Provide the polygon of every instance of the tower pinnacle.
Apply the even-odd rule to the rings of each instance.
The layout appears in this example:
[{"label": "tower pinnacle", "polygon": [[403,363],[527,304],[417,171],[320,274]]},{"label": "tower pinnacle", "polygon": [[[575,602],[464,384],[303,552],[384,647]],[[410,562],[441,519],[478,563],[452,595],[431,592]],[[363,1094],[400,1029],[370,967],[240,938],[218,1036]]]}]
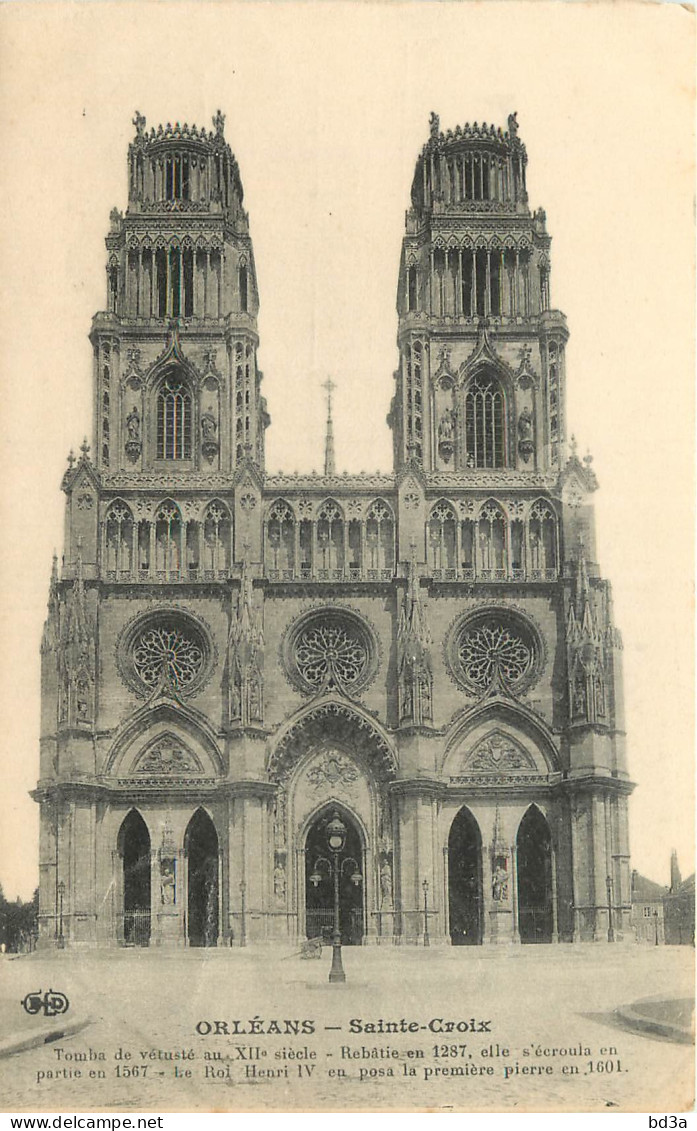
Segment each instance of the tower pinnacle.
[{"label": "tower pinnacle", "polygon": [[324,472],[325,476],[330,476],[335,474],[335,457],[334,446],[333,423],[331,409],[331,404],[332,392],[336,387],[335,383],[329,377],[323,386],[327,391],[327,416],[325,446],[325,455]]}]

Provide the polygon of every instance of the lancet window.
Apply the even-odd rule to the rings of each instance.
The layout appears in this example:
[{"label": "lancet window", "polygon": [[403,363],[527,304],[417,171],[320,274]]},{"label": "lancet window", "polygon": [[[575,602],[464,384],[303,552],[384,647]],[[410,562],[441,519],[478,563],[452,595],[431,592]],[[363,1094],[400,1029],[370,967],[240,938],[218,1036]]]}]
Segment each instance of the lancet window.
[{"label": "lancet window", "polygon": [[503,511],[494,501],[487,501],[480,510],[478,525],[478,551],[480,567],[480,575],[483,579],[504,580],[506,576],[506,559],[507,555],[506,536],[506,520]]},{"label": "lancet window", "polygon": [[457,573],[456,564],[456,535],[457,521],[454,508],[448,503],[441,499],[433,508],[430,515],[427,532],[428,540],[428,553],[432,568],[445,578],[455,578]]},{"label": "lancet window", "polygon": [[534,503],[530,513],[529,530],[530,577],[534,580],[556,576],[557,568],[557,525],[555,516],[549,505],[542,500]]},{"label": "lancet window", "polygon": [[224,503],[216,499],[207,506],[200,517],[185,520],[178,505],[173,500],[165,500],[155,510],[154,517],[135,520],[129,507],[119,499],[113,502],[107,511],[103,525],[102,556],[104,574],[109,581],[174,581],[221,580],[229,578],[232,559],[233,529],[230,511]]},{"label": "lancet window", "polygon": [[406,360],[406,427],[405,431],[407,448],[407,454],[411,454],[420,461],[422,457],[423,429],[423,346],[421,342],[417,341],[412,343],[407,347]]},{"label": "lancet window", "polygon": [[295,540],[296,526],[294,512],[287,502],[283,499],[275,501],[269,512],[267,527],[267,540],[269,559],[269,571],[272,577],[287,579],[293,579],[295,567]]},{"label": "lancet window", "polygon": [[165,378],[159,390],[157,404],[157,458],[171,460],[190,460],[192,456],[192,398],[187,384],[179,378],[175,372]]},{"label": "lancet window", "polygon": [[105,526],[105,565],[107,580],[121,580],[130,578],[133,565],[135,528],[131,511],[125,503],[117,499],[107,511]]},{"label": "lancet window", "polygon": [[383,499],[377,499],[365,508],[358,504],[362,513],[347,519],[340,505],[333,499],[325,500],[317,509],[308,501],[301,500],[299,519],[286,499],[277,499],[269,509],[265,529],[265,562],[267,575],[271,581],[295,580],[333,581],[342,580],[390,580],[394,572],[395,540],[395,523],[393,511]]},{"label": "lancet window", "polygon": [[468,387],[465,399],[465,426],[466,466],[470,468],[493,468],[504,467],[506,463],[506,406],[505,395],[501,386],[497,379],[487,373],[480,373],[473,378]]},{"label": "lancet window", "polygon": [[454,504],[442,498],[431,510],[426,526],[427,554],[431,573],[435,580],[536,581],[547,581],[556,579],[559,567],[557,517],[551,504],[542,498],[529,505],[516,500],[508,503],[508,513],[497,499],[489,499],[479,506],[471,499],[459,502],[461,517],[457,519]]},{"label": "lancet window", "polygon": [[560,418],[559,385],[559,362],[557,344],[551,341],[548,346],[548,385],[549,407],[549,427],[552,463],[558,463],[559,455]]},{"label": "lancet window", "polygon": [[185,554],[185,543],[183,539],[184,530],[179,509],[173,502],[167,501],[162,504],[157,513],[155,528],[155,564],[156,576],[158,580],[179,580],[181,567]]},{"label": "lancet window", "polygon": [[[203,575],[206,580],[225,578],[229,575],[232,557],[232,525],[229,511],[225,505],[216,499],[208,506],[203,521],[202,536],[196,549],[202,558]],[[189,528],[196,528],[198,524],[189,523]],[[189,562],[188,567],[190,573],[194,563]]]}]

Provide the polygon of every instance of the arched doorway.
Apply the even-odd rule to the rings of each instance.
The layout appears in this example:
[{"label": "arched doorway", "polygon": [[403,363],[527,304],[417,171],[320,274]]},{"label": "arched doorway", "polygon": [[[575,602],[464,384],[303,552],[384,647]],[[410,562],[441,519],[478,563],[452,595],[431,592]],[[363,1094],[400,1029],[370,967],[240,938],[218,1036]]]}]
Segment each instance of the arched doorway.
[{"label": "arched doorway", "polygon": [[481,836],[476,820],[467,808],[463,806],[453,821],[450,832],[448,846],[449,904],[449,920],[451,941],[453,945],[478,945],[482,943],[483,904],[482,893],[482,857]]},{"label": "arched doorway", "polygon": [[339,910],[342,945],[361,945],[364,932],[364,890],[363,843],[357,825],[346,812],[331,806],[321,812],[312,823],[307,833],[305,849],[305,896],[306,934],[308,938],[322,937],[325,942],[331,941],[334,923],[334,856],[328,845],[327,825],[337,812],[346,827],[345,845],[338,859],[340,873],[339,884]]},{"label": "arched doorway", "polygon": [[553,928],[552,897],[551,835],[546,819],[537,807],[533,805],[526,812],[520,824],[517,836],[517,871],[519,930],[522,943],[551,943]]},{"label": "arched doorway", "polygon": [[191,817],[185,837],[185,845],[188,867],[187,898],[187,938],[190,946],[210,947],[217,945],[219,927],[218,838],[213,822],[206,812],[200,809]]},{"label": "arched doorway", "polygon": [[117,842],[123,870],[123,914],[121,938],[125,946],[149,946],[151,926],[151,850],[149,833],[144,820],[137,810],[131,810],[122,823]]}]

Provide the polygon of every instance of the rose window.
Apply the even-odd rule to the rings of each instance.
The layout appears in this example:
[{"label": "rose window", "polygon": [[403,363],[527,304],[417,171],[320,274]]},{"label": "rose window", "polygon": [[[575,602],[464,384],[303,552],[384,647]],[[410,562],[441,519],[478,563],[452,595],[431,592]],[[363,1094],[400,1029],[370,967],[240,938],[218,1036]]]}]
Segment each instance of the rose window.
[{"label": "rose window", "polygon": [[482,695],[494,687],[507,692],[518,693],[528,686],[537,672],[540,646],[532,627],[521,617],[490,613],[469,618],[452,637],[451,651],[452,665],[456,678],[470,689]]},{"label": "rose window", "polygon": [[117,662],[123,678],[136,693],[147,696],[162,686],[168,687],[180,695],[189,695],[198,690],[207,676],[215,656],[207,631],[198,619],[183,611],[173,609],[154,612],[134,620],[121,636],[117,648]]},{"label": "rose window", "polygon": [[374,651],[367,628],[360,619],[352,614],[332,611],[315,613],[302,620],[290,634],[285,646],[287,671],[304,691],[318,692],[324,690],[337,689],[350,695],[365,686],[371,674]]},{"label": "rose window", "polygon": [[298,642],[296,653],[296,660],[299,671],[308,684],[317,689],[326,684],[331,683],[350,688],[359,681],[367,662],[366,650],[359,640],[353,638],[343,625],[338,624],[321,626],[309,629],[302,634]]},{"label": "rose window", "polygon": [[133,660],[136,673],[147,687],[155,687],[163,676],[178,690],[184,690],[195,681],[202,669],[204,657],[201,648],[192,640],[178,630],[158,627],[149,629],[140,635],[134,647]]}]

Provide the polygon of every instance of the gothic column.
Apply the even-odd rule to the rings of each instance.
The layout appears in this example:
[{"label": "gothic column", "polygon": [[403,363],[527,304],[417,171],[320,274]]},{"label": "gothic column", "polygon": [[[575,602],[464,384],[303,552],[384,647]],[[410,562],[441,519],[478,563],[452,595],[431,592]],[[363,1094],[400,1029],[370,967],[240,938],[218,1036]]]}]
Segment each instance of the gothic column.
[{"label": "gothic column", "polygon": [[518,877],[517,845],[515,841],[510,845],[511,875],[512,921],[512,943],[520,943],[519,918]]},{"label": "gothic column", "polygon": [[444,916],[441,901],[441,877],[435,851],[437,840],[437,796],[442,783],[425,779],[393,782],[392,791],[397,812],[399,851],[398,855],[401,931],[404,943],[423,945],[424,931],[424,902],[423,881],[428,881],[428,930],[432,942],[442,942],[444,934]]},{"label": "gothic column", "polygon": [[559,943],[558,909],[557,872],[557,863],[556,848],[553,840],[550,847],[551,877],[552,917],[552,942]]},{"label": "gothic column", "polygon": [[471,300],[471,312],[472,316],[476,316],[478,307],[477,306],[477,252],[476,247],[472,251],[472,277]]}]

